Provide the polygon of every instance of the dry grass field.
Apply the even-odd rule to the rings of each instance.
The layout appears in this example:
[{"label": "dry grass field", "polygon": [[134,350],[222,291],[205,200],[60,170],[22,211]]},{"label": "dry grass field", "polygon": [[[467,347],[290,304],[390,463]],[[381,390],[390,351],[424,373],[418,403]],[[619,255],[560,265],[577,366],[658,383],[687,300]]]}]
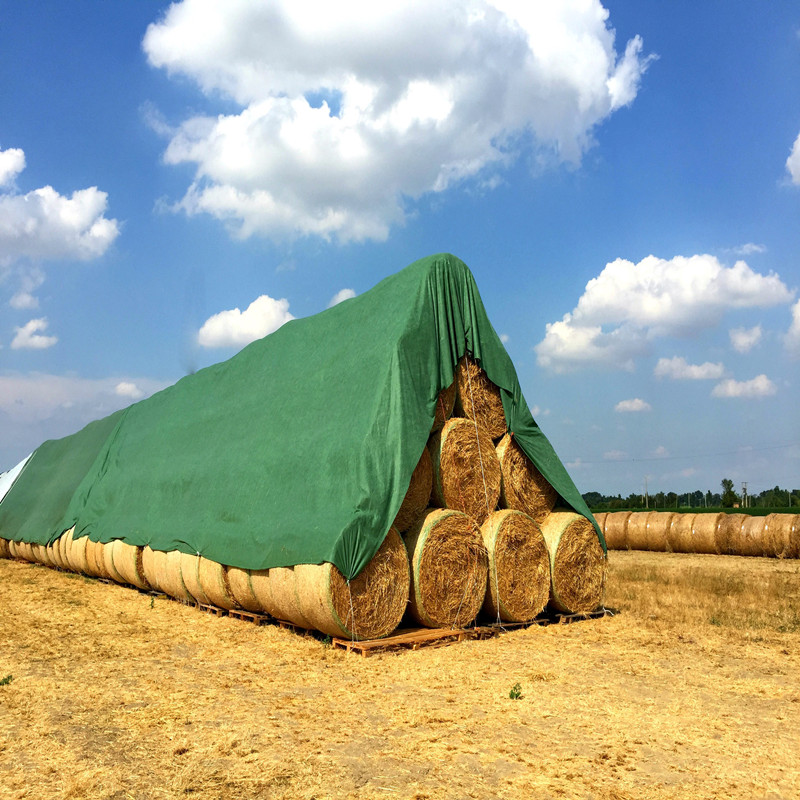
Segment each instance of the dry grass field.
[{"label": "dry grass field", "polygon": [[[490,640],[362,657],[330,648],[322,640],[230,618],[217,618],[166,599],[20,562],[0,560],[0,798],[197,798],[289,798],[299,800],[314,798],[593,798],[597,800],[723,798],[774,800],[800,798],[800,561],[612,551],[606,603],[620,612],[604,619],[511,631]],[[517,683],[522,697],[508,696]]]}]

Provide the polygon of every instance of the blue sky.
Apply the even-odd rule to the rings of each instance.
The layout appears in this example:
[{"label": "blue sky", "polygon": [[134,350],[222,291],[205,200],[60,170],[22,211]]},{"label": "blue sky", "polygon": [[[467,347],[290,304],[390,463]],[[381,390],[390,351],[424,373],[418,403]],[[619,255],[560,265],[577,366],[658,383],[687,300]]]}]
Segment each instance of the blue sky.
[{"label": "blue sky", "polygon": [[535,416],[583,492],[667,491],[718,490],[722,477],[747,482],[751,494],[773,486],[800,487],[800,100],[800,9],[793,3],[520,2],[286,3],[226,2],[49,3],[33,1],[0,5],[0,470],[10,468],[45,439],[60,436],[236,352],[244,342],[368,288],[419,257],[448,250],[471,266],[493,324],[504,338]]}]

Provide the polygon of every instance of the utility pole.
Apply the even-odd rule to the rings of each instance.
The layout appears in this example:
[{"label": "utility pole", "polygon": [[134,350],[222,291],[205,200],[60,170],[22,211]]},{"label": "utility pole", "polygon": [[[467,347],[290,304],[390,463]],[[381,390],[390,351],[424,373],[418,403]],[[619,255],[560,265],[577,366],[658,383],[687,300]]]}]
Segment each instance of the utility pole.
[{"label": "utility pole", "polygon": [[747,508],[748,504],[747,491],[747,482],[742,482],[742,502],[743,508]]},{"label": "utility pole", "polygon": [[648,490],[647,485],[647,476],[645,476],[645,504],[646,508],[649,508]]}]

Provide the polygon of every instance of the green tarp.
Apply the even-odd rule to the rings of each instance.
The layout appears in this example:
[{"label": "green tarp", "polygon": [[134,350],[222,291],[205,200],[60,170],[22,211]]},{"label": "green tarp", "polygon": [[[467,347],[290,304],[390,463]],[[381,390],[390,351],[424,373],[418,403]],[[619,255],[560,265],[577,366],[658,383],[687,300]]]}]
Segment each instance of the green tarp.
[{"label": "green tarp", "polygon": [[[509,357],[488,319],[471,273],[458,258],[443,254],[420,260],[365,293],[314,316],[290,322],[227,361],[199,371],[114,417],[106,438],[89,467],[74,466],[82,478],[59,522],[51,518],[34,534],[26,521],[24,537],[9,536],[3,521],[6,503],[19,515],[18,490],[30,483],[30,464],[0,507],[0,536],[46,543],[76,523],[76,534],[106,542],[116,538],[157,549],[198,553],[218,562],[253,569],[330,561],[348,577],[355,577],[377,551],[402,502],[411,475],[429,435],[439,391],[452,383],[456,364],[465,351],[471,351],[501,390],[507,422],[522,448],[570,507],[592,519],[583,499],[529,411]],[[75,437],[88,437],[89,427]]]}]

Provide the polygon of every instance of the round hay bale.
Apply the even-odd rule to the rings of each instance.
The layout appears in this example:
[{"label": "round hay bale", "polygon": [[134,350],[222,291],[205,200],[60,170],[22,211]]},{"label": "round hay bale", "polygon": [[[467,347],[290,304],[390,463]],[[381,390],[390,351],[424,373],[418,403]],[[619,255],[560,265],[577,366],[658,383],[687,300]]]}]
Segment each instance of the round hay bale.
[{"label": "round hay bale", "polygon": [[747,518],[747,515],[736,513],[723,513],[716,530],[715,541],[717,553],[722,554],[738,554],[733,548],[738,546],[740,535],[741,526]]},{"label": "round hay bale", "polygon": [[433,468],[433,500],[436,505],[464,512],[481,524],[496,507],[500,496],[501,470],[494,446],[488,434],[472,421],[461,418],[454,418],[445,423],[441,431],[430,438],[429,445]]},{"label": "round hay bale", "polygon": [[114,565],[113,558],[113,547],[114,541],[103,544],[102,549],[103,568],[106,577],[120,584],[126,583],[124,578]]},{"label": "round hay bale", "polygon": [[166,554],[164,551],[154,550],[147,545],[142,548],[142,567],[145,579],[149,586],[155,591],[167,594],[159,579],[164,575],[164,563],[166,559]]},{"label": "round hay bale", "polygon": [[105,577],[105,569],[102,560],[102,543],[97,542],[90,539],[87,543],[86,548],[86,558],[88,574],[98,577]]},{"label": "round hay bale", "polygon": [[539,523],[552,511],[557,499],[557,493],[517,444],[512,434],[505,434],[495,449],[501,469],[500,501],[501,507],[522,511]]},{"label": "round hay bale", "polygon": [[587,518],[570,511],[556,511],[549,515],[541,526],[542,533],[548,548],[551,566],[550,606],[561,613],[584,613],[592,611],[602,605],[607,561],[593,525]]},{"label": "round hay bale", "polygon": [[465,355],[459,362],[456,371],[456,385],[455,414],[478,422],[492,439],[497,439],[505,433],[507,428],[500,390],[489,378],[477,362]]},{"label": "round hay bale", "polygon": [[44,551],[47,565],[51,568],[57,568],[58,566],[56,559],[55,548],[55,542],[52,542],[44,547]]},{"label": "round hay bale", "polygon": [[648,511],[632,512],[627,524],[627,547],[630,549],[647,551],[649,546],[648,525],[651,512]]},{"label": "round hay bale", "polygon": [[269,578],[271,569],[250,570],[250,585],[254,596],[259,605],[259,611],[278,619],[277,613],[278,609],[272,598],[272,585]]},{"label": "round hay bale", "polygon": [[796,520],[797,515],[782,513],[768,514],[766,522],[764,556],[782,558],[793,557],[789,555],[792,548],[792,533]]},{"label": "round hay bale", "polygon": [[17,542],[12,540],[8,540],[9,559],[18,559],[17,552]]},{"label": "round hay bale", "polygon": [[788,543],[784,555],[785,558],[800,558],[800,514],[796,515],[791,515],[793,518],[790,529],[788,533]]},{"label": "round hay bale", "polygon": [[426,446],[412,474],[407,492],[392,526],[402,533],[409,529],[419,518],[428,507],[431,495],[433,478],[433,467],[429,451]]},{"label": "round hay bale", "polygon": [[76,568],[71,559],[72,543],[74,535],[74,527],[66,531],[61,538],[61,545],[62,559],[65,565],[65,569],[72,572],[77,572]]},{"label": "round hay bale", "polygon": [[319,565],[298,565],[294,567],[295,591],[301,614],[315,629],[332,636],[365,640],[381,638],[395,630],[400,623],[408,604],[410,573],[408,554],[402,539],[396,529],[391,528],[378,551],[363,570],[349,582],[334,565],[327,563]]},{"label": "round hay bale", "polygon": [[431,429],[431,433],[438,431],[453,414],[456,395],[456,386],[455,380],[451,385],[440,392],[437,399],[433,424]]},{"label": "round hay bale", "polygon": [[550,563],[549,554],[539,526],[532,518],[522,512],[507,509],[493,512],[481,527],[481,535],[488,554],[488,586],[483,605],[483,611],[491,617],[510,622],[526,622],[533,619],[544,610],[549,598],[550,588]]},{"label": "round hay bale", "polygon": [[479,528],[474,519],[462,512],[451,509],[431,509],[406,535],[405,540],[411,562],[411,585],[409,610],[416,621],[427,627],[464,627],[474,619],[483,604],[487,587],[488,557]]},{"label": "round hay bale", "polygon": [[17,542],[17,558],[25,561],[31,563],[35,561],[30,543],[23,541]]},{"label": "round hay bale", "polygon": [[600,530],[604,531],[605,524],[605,520],[608,516],[608,512],[598,512],[593,514],[594,518],[597,523]]},{"label": "round hay bale", "polygon": [[260,605],[253,592],[250,582],[250,571],[242,568],[228,566],[226,569],[229,587],[232,594],[239,606],[247,611],[256,613],[261,611]]},{"label": "round hay bale", "polygon": [[198,577],[203,591],[210,600],[209,604],[229,610],[237,610],[239,606],[230,590],[225,566],[201,556],[198,565]]},{"label": "round hay bale", "polygon": [[73,566],[75,572],[86,575],[90,575],[87,554],[87,549],[89,541],[88,536],[85,535],[77,538],[73,537],[69,544],[69,558],[70,562]]},{"label": "round hay bale", "polygon": [[64,552],[65,536],[63,533],[53,544],[53,558],[57,567],[62,570],[69,570],[69,569]]},{"label": "round hay bale", "polygon": [[48,563],[46,559],[46,549],[42,544],[32,543],[29,545],[31,558],[33,563],[37,563],[48,567]]},{"label": "round hay bale", "polygon": [[315,625],[301,612],[301,603],[296,591],[295,566],[272,568],[268,570],[268,578],[270,582],[270,598],[272,611],[267,612],[279,620],[283,620],[304,628],[313,629]]},{"label": "round hay bale", "polygon": [[713,513],[699,513],[694,516],[692,528],[692,541],[694,549],[693,552],[703,554],[717,554],[717,530],[720,520],[723,515],[718,512]]},{"label": "round hay bale", "polygon": [[678,513],[673,516],[667,535],[667,547],[670,552],[677,553],[688,553],[692,552],[693,544],[693,538],[692,527],[694,522],[695,514],[682,514]]},{"label": "round hay bale", "polygon": [[212,605],[211,601],[204,591],[200,583],[199,575],[200,555],[181,553],[180,560],[181,578],[186,589],[194,601],[202,605]]},{"label": "round hay bale", "polygon": [[762,556],[764,549],[764,544],[766,520],[766,516],[756,516],[746,515],[744,520],[738,532],[738,537],[732,539],[731,547],[735,555],[746,556]]},{"label": "round hay bale", "polygon": [[163,557],[156,559],[156,567],[158,571],[157,579],[160,587],[167,595],[182,602],[193,603],[194,599],[187,589],[182,578],[181,567],[181,553],[175,549],[164,553]]},{"label": "round hay bale", "polygon": [[112,542],[110,547],[113,566],[122,578],[124,583],[134,586],[144,591],[149,591],[151,587],[145,576],[143,562],[143,547],[131,545],[120,539]]},{"label": "round hay bale", "polygon": [[674,512],[659,512],[655,511],[650,514],[648,521],[647,537],[648,541],[648,550],[652,552],[666,552],[668,548],[668,535],[673,519],[676,515]]},{"label": "round hay bale", "polygon": [[10,558],[9,545],[9,541],[0,537],[0,558],[6,559]]},{"label": "round hay bale", "polygon": [[609,512],[604,521],[603,531],[606,542],[607,549],[612,550],[624,550],[628,549],[627,540],[627,527],[628,521],[631,515],[629,511]]}]

